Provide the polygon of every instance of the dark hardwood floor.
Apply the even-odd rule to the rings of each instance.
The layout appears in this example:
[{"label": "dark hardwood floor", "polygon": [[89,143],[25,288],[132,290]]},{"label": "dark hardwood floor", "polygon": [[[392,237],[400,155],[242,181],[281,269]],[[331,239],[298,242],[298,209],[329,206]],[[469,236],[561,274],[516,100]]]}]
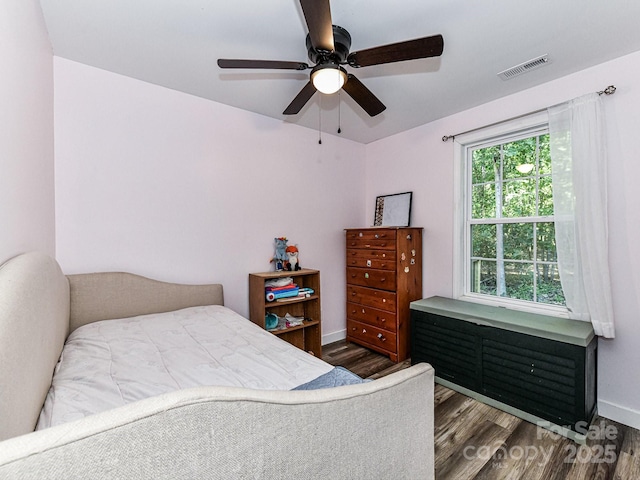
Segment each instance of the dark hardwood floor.
[{"label": "dark hardwood floor", "polygon": [[[602,417],[595,418],[587,434],[587,445],[579,445],[563,437],[437,384],[435,388],[434,436],[436,480],[501,480],[505,479],[546,480],[640,480],[640,431]],[[411,365],[409,360],[396,365],[386,357],[354,344],[341,341],[323,346],[323,359],[331,364],[343,366],[364,378],[378,378]]]}]

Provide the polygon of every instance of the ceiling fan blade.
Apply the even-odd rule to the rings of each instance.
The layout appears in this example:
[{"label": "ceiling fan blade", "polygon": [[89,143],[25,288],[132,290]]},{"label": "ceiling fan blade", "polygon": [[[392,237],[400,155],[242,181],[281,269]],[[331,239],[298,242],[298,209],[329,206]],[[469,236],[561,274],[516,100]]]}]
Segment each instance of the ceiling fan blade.
[{"label": "ceiling fan blade", "polygon": [[312,45],[317,50],[331,52],[334,50],[334,40],[332,23],[329,0],[300,0],[307,25]]},{"label": "ceiling fan blade", "polygon": [[309,65],[305,63],[301,62],[280,61],[260,60],[225,59],[218,59],[217,63],[220,68],[231,68],[254,69],[279,69],[302,70],[308,69]]},{"label": "ceiling fan blade", "polygon": [[298,113],[311,98],[315,93],[316,89],[310,80],[303,88],[289,105],[283,112],[284,115],[294,115]]},{"label": "ceiling fan blade", "polygon": [[367,49],[351,53],[347,59],[348,64],[356,68],[361,67],[416,59],[439,56],[443,53],[444,41],[442,35],[431,36]]},{"label": "ceiling fan blade", "polygon": [[352,74],[348,74],[347,82],[344,84],[343,89],[372,117],[382,113],[387,107],[363,84]]}]

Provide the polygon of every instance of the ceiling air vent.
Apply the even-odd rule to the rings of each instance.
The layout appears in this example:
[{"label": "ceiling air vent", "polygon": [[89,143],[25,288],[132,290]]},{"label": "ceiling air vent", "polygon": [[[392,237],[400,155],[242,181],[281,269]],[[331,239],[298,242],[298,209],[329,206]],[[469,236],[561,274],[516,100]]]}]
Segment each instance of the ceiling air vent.
[{"label": "ceiling air vent", "polygon": [[548,56],[546,53],[545,55],[538,57],[502,71],[498,75],[501,79],[506,80],[510,79],[514,77],[525,73],[537,68],[541,67],[545,65],[549,62]]}]

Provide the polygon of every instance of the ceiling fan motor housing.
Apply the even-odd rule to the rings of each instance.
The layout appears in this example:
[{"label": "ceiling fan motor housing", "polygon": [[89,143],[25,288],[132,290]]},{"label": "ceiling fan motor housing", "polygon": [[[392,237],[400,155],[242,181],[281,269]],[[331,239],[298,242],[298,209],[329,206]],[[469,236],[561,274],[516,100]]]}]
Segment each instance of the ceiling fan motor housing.
[{"label": "ceiling fan motor housing", "polygon": [[310,35],[308,34],[306,38],[306,44],[309,59],[315,64],[331,63],[344,64],[346,61],[351,45],[351,37],[348,31],[340,26],[333,25],[334,47],[334,51],[316,50],[311,43]]}]

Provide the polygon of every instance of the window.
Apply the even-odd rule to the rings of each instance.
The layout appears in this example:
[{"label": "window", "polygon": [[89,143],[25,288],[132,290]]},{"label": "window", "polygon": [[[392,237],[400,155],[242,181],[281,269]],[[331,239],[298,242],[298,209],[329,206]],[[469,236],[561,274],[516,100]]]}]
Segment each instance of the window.
[{"label": "window", "polygon": [[507,305],[535,311],[566,311],[558,270],[555,240],[551,168],[548,130],[545,124],[491,136],[490,140],[480,135],[460,145],[459,161],[460,167],[458,171],[461,201],[458,225],[460,229],[457,265],[458,295],[472,300],[501,305]]}]

